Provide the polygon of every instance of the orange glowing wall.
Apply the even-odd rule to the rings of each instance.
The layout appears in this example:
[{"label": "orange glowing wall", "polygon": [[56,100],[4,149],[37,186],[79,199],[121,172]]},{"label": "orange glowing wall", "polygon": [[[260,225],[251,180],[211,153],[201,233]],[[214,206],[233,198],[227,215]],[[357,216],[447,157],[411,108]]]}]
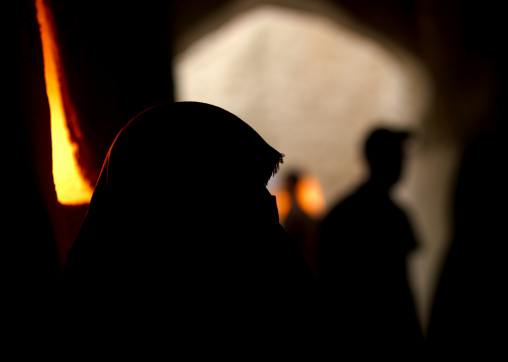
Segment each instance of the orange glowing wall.
[{"label": "orange glowing wall", "polygon": [[52,154],[53,174],[57,197],[59,203],[74,205],[88,203],[94,190],[84,177],[77,161],[78,144],[72,141],[68,127],[65,110],[73,109],[63,91],[64,87],[62,83],[65,79],[63,74],[52,16],[50,11],[43,0],[36,0],[35,3],[40,30],[43,54],[47,96],[48,97],[51,119]]}]

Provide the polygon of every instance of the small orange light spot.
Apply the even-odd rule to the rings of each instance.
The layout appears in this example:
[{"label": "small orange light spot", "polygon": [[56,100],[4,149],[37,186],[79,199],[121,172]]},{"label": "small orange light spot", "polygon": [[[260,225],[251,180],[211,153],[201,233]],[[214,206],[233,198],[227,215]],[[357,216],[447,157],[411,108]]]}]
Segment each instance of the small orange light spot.
[{"label": "small orange light spot", "polygon": [[325,208],[325,200],[323,194],[322,189],[319,182],[315,177],[307,175],[299,179],[299,180],[296,186],[296,199],[300,207],[304,212],[313,217],[318,217],[324,212]]},{"label": "small orange light spot", "polygon": [[[299,207],[308,215],[312,217],[320,217],[325,210],[326,206],[324,196],[318,179],[313,176],[307,175],[300,178],[297,183],[295,189],[295,197]],[[272,193],[276,198],[279,217],[279,221],[283,222],[286,218],[294,202],[288,190],[284,188],[276,189]]]},{"label": "small orange light spot", "polygon": [[42,0],[36,0],[35,4],[37,12],[37,18],[39,23],[44,61],[44,69],[51,119],[51,127],[53,167],[53,175],[58,201],[63,204],[82,204],[89,203],[93,190],[82,175],[75,157],[78,147],[76,143],[71,141],[70,133],[67,127],[62,94],[62,88],[59,80],[62,75],[60,71],[60,61],[51,13]]}]

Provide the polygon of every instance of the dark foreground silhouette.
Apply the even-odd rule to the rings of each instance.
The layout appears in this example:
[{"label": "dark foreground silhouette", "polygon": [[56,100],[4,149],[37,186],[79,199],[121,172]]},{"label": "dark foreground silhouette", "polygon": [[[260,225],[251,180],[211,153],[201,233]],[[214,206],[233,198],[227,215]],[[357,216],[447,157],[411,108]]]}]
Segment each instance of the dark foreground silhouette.
[{"label": "dark foreground silhouette", "polygon": [[505,170],[506,160],[506,129],[500,128],[481,134],[467,147],[464,153],[457,181],[454,210],[454,226],[451,246],[444,264],[436,292],[427,335],[430,359],[467,360],[473,357],[479,360],[495,360],[506,357],[506,326],[508,322],[508,299],[506,291],[508,283],[506,228],[506,186],[508,182]]},{"label": "dark foreground silhouette", "polygon": [[153,107],[136,116],[118,134],[107,155],[82,227],[69,253],[64,273],[64,283],[68,308],[64,324],[72,335],[71,339],[83,347],[90,346],[89,339],[110,345],[114,341],[137,343],[141,340],[149,340],[173,353],[184,351],[187,356],[235,355],[239,357],[269,352],[297,353],[310,343],[317,330],[314,304],[316,282],[298,251],[279,224],[275,198],[269,194],[265,186],[270,177],[277,171],[283,156],[269,145],[249,126],[231,113],[217,107],[197,102],[180,102]]},{"label": "dark foreground silhouette", "polygon": [[320,278],[334,313],[332,316],[342,328],[342,338],[347,349],[354,352],[358,356],[395,357],[410,361],[417,360],[421,357],[423,341],[406,277],[406,256],[416,245],[409,223],[403,211],[390,200],[389,191],[399,178],[403,164],[403,141],[409,134],[381,129],[377,129],[370,134],[365,145],[365,154],[370,167],[370,179],[331,210],[322,222],[319,253]]}]

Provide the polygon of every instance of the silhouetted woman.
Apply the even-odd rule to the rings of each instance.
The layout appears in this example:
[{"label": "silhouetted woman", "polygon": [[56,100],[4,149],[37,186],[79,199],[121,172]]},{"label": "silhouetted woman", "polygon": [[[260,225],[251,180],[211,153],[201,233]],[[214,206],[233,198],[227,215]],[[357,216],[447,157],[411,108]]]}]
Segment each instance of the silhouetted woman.
[{"label": "silhouetted woman", "polygon": [[101,335],[141,338],[159,329],[171,348],[185,348],[190,354],[210,352],[210,348],[222,351],[263,351],[270,345],[294,344],[302,340],[308,341],[306,334],[314,318],[309,302],[313,297],[314,280],[300,255],[279,224],[275,199],[264,186],[277,170],[284,156],[267,144],[251,127],[234,115],[218,107],[196,102],[178,102],[153,107],[133,118],[118,134],[107,155],[82,227],[68,255],[64,273],[64,281],[69,310],[66,322],[79,335],[86,335],[90,329]]}]

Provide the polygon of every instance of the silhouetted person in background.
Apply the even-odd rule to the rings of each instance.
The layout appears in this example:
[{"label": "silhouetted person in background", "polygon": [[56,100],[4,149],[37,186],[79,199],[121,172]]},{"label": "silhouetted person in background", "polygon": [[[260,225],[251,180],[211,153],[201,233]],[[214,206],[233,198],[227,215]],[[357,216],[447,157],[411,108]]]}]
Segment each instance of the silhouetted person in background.
[{"label": "silhouetted person in background", "polygon": [[391,131],[387,129],[376,129],[367,138],[364,151],[370,170],[370,179],[331,210],[322,223],[319,251],[320,279],[339,326],[343,328],[343,338],[346,346],[360,355],[370,355],[379,357],[395,357],[410,361],[415,360],[415,353],[421,353],[423,340],[406,276],[406,256],[416,245],[412,231],[404,212],[390,200],[389,191],[398,180],[402,169],[404,156],[403,145],[408,133]]},{"label": "silhouetted person in background", "polygon": [[249,126],[233,114],[214,106],[196,102],[178,102],[153,107],[133,118],[118,134],[107,155],[82,227],[68,255],[64,273],[64,281],[69,309],[66,324],[79,340],[92,336],[97,340],[116,341],[160,340],[167,351],[184,351],[187,356],[210,356],[214,354],[244,356],[254,353],[263,353],[278,347],[288,352],[302,341],[309,342],[306,334],[315,320],[309,304],[314,296],[315,281],[298,251],[279,224],[275,199],[264,187],[282,162],[283,155],[271,147]]},{"label": "silhouetted person in background", "polygon": [[295,171],[288,173],[286,180],[286,189],[289,193],[291,204],[290,210],[282,223],[282,225],[291,239],[295,242],[314,275],[317,279],[317,260],[316,253],[317,239],[316,235],[317,229],[317,222],[301,208],[298,202],[296,194],[297,185],[300,179],[299,173]]}]

